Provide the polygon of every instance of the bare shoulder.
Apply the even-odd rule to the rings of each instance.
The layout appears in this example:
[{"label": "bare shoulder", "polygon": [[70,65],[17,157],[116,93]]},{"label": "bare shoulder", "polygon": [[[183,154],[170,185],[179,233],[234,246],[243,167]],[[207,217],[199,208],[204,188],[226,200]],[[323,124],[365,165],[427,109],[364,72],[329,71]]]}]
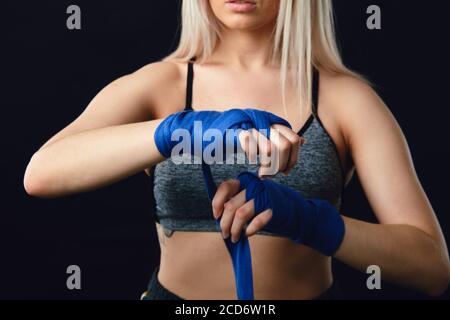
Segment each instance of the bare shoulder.
[{"label": "bare shoulder", "polygon": [[328,107],[333,109],[329,111],[337,114],[349,112],[372,112],[378,109],[384,109],[385,107],[383,103],[373,88],[365,81],[356,77],[347,75],[333,75],[325,72],[321,72],[321,96]]},{"label": "bare shoulder", "polygon": [[359,134],[370,127],[379,126],[398,126],[391,112],[370,84],[364,80],[353,76],[345,75],[332,75],[325,72],[321,72],[321,91],[321,102],[320,106],[326,114],[336,120],[337,124],[348,142],[353,134]]},{"label": "bare shoulder", "polygon": [[173,60],[164,60],[145,65],[128,76],[130,80],[136,85],[146,89],[147,97],[147,101],[151,112],[152,118],[160,118],[183,109],[185,98],[186,74],[186,63]]}]

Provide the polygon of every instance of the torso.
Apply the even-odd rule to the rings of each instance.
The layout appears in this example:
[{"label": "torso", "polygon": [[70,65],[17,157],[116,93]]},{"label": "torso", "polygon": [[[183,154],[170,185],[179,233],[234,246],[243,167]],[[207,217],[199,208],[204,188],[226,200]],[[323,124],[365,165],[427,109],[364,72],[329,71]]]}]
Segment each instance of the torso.
[{"label": "torso", "polygon": [[[181,297],[188,299],[235,299],[234,277],[230,258],[219,233],[203,232],[189,232],[177,231],[168,237],[158,223],[157,227],[161,249],[161,262],[158,277],[163,286]],[[249,239],[252,252],[255,292],[255,299],[309,299],[317,296],[328,288],[332,283],[331,260],[304,246],[300,246],[285,238],[257,235]],[[265,110],[287,118],[295,131],[302,127],[305,121],[309,118],[309,114],[301,114],[299,108],[288,104],[288,117],[284,116],[277,76],[275,70],[268,70],[262,75],[236,73],[219,66],[204,66],[196,64],[193,97],[193,110],[211,110],[212,105],[217,112],[231,108],[269,106]],[[347,182],[353,173],[353,168],[346,143],[339,126],[333,115],[333,101],[328,97],[326,92],[332,81],[321,73],[319,97],[319,115],[335,145]],[[184,101],[184,94],[180,94],[179,101],[172,104],[179,106],[178,110],[169,110],[161,105],[153,110],[158,118],[183,109]],[[174,63],[179,72],[179,83],[173,88],[184,88],[186,79],[186,63]]]}]

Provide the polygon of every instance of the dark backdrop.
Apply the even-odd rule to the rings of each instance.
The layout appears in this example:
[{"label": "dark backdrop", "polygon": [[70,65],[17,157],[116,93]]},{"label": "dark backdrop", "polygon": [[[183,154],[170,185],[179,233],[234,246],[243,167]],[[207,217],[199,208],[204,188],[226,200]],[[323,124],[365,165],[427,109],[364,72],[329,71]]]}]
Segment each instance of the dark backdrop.
[{"label": "dark backdrop", "polygon": [[[148,63],[161,59],[176,46],[178,27],[178,1],[132,1],[104,0],[90,1],[5,1],[1,3],[5,25],[1,28],[2,84],[1,166],[3,173],[0,208],[0,298],[59,298],[64,299],[87,298],[137,299],[146,286],[151,271],[160,261],[153,217],[153,202],[150,182],[143,173],[101,190],[54,200],[34,199],[25,194],[22,183],[24,170],[33,152],[51,136],[79,115],[96,93],[115,78],[131,72]],[[443,45],[448,33],[446,2],[436,0],[427,2],[402,0],[391,1],[335,0],[338,29],[345,63],[364,74],[377,85],[377,90],[387,103],[402,127],[409,142],[418,174],[439,218],[448,241],[450,228],[447,182],[449,177],[447,167],[450,159],[447,147],[447,81],[443,80],[449,69],[449,50]],[[366,276],[336,262],[335,274],[345,292],[352,298],[394,298],[423,297],[416,293],[385,283],[381,291],[369,292],[365,287]],[[372,222],[374,217],[356,176],[344,194],[344,213]],[[66,8],[71,4],[80,5],[82,12],[82,31],[71,31],[66,28]],[[66,268],[73,263],[82,268],[82,291],[66,290]],[[377,3],[382,9],[382,30],[370,31],[366,28],[366,7]]]}]

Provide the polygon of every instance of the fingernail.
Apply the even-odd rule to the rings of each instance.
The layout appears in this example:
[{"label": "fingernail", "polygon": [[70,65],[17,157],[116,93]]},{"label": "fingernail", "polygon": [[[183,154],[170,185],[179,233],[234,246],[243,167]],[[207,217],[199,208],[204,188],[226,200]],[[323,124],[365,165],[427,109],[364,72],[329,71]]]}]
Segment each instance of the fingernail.
[{"label": "fingernail", "polygon": [[229,234],[225,232],[223,234],[222,232],[223,239],[227,239],[229,236]]}]

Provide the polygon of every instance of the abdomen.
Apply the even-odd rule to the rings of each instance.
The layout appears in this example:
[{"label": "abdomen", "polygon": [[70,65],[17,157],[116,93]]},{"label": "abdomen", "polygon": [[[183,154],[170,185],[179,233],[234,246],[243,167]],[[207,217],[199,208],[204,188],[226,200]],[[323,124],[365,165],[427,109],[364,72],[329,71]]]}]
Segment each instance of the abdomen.
[{"label": "abdomen", "polygon": [[[162,285],[172,292],[185,299],[236,299],[236,293],[231,259],[220,234],[216,232],[176,232],[169,238],[165,237],[161,247],[161,263],[158,277]],[[285,238],[261,235],[257,235],[250,238],[250,244],[252,255],[255,299],[311,299],[319,295],[332,285],[331,267],[331,259],[321,255],[309,248],[295,243]]]}]

